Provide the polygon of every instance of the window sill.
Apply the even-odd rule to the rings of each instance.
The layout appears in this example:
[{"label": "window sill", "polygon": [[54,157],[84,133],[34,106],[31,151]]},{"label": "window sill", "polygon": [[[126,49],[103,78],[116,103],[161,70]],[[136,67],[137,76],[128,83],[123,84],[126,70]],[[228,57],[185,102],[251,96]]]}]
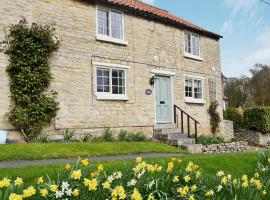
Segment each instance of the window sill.
[{"label": "window sill", "polygon": [[195,59],[193,60],[203,61],[203,58],[199,56],[197,56],[187,53],[185,53],[184,56],[186,58]]},{"label": "window sill", "polygon": [[205,100],[201,99],[187,98],[185,98],[185,102],[187,103],[198,104],[205,104],[206,103]]},{"label": "window sill", "polygon": [[97,100],[110,100],[123,101],[127,101],[130,99],[125,95],[118,95],[104,94],[106,95],[102,94],[97,94]]},{"label": "window sill", "polygon": [[98,35],[97,34],[96,39],[100,41],[104,41],[114,43],[123,45],[127,46],[128,45],[128,41],[120,40],[122,39],[117,39],[102,35]]}]

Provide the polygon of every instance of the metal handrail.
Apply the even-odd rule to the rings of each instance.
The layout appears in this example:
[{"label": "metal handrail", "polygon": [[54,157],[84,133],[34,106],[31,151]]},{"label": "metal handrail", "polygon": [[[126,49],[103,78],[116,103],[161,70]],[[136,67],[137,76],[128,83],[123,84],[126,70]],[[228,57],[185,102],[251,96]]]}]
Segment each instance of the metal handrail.
[{"label": "metal handrail", "polygon": [[187,125],[188,137],[191,138],[192,138],[190,132],[190,119],[194,121],[195,138],[195,142],[197,143],[198,133],[197,127],[200,123],[194,118],[182,109],[176,105],[174,105],[174,122],[178,127],[178,123],[177,119],[178,119],[177,115],[177,111],[178,109],[181,113],[181,132],[184,133],[184,113],[187,117]]}]

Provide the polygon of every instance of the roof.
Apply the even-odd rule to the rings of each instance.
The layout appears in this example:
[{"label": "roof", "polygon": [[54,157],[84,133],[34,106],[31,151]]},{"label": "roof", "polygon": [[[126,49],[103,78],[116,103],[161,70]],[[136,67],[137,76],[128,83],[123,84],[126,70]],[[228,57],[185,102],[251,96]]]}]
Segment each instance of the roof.
[{"label": "roof", "polygon": [[135,12],[141,13],[142,14],[146,17],[156,18],[156,19],[170,23],[170,24],[178,26],[198,32],[209,36],[218,39],[223,38],[219,34],[209,31],[205,29],[187,21],[183,19],[171,14],[167,11],[150,5],[137,0],[99,0],[102,2],[111,4],[116,6],[120,6],[124,8],[129,9]]}]

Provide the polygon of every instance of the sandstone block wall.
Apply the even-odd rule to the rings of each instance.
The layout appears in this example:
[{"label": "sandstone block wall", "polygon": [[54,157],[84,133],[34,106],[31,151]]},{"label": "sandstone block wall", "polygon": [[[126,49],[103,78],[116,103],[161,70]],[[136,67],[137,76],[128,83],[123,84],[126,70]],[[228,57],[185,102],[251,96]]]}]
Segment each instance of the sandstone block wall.
[{"label": "sandstone block wall", "polygon": [[[204,61],[198,61],[184,57],[184,33],[181,29],[162,23],[156,22],[132,15],[124,11],[125,40],[129,42],[127,46],[96,40],[96,5],[83,1],[61,0],[0,0],[0,40],[5,39],[9,25],[17,23],[23,16],[30,22],[37,22],[41,24],[53,23],[56,27],[56,33],[62,40],[61,47],[52,60],[52,71],[54,78],[51,87],[58,92],[58,99],[61,108],[50,130],[76,129],[81,131],[100,130],[107,127],[115,129],[126,129],[142,131],[151,136],[155,122],[155,95],[145,95],[145,89],[154,89],[149,84],[149,78],[153,76],[150,70],[155,69],[171,71],[177,75],[173,76],[173,102],[189,113],[201,123],[198,129],[201,134],[210,133],[209,118],[206,108],[210,105],[208,79],[216,80],[217,99],[221,105],[219,110],[222,117],[221,71],[219,41],[201,35],[201,53]],[[97,100],[95,92],[95,67],[91,61],[96,61],[114,64],[122,64],[132,66],[128,71],[128,101],[103,101]],[[8,63],[8,57],[0,52],[0,129],[7,130],[13,129],[5,117],[10,104],[8,79],[5,69]],[[203,89],[205,104],[186,104],[184,96],[184,75],[196,75],[204,78]],[[160,58],[157,60],[153,59],[154,56]]]}]

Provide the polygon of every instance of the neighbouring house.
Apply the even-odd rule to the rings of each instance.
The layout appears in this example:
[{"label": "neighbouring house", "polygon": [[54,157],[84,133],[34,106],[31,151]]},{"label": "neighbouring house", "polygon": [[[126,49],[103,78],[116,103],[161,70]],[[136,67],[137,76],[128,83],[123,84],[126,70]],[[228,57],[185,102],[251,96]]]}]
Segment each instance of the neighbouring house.
[{"label": "neighbouring house", "polygon": [[[56,0],[52,1],[44,0],[1,0],[0,5],[0,40],[4,40],[8,34],[8,27],[12,24],[16,24],[24,17],[30,22],[36,22],[40,24],[55,23],[57,36],[62,39],[61,47],[52,61],[52,71],[54,79],[51,87],[58,92],[58,100],[60,104],[60,109],[53,125],[50,129],[55,135],[64,129],[75,129],[77,133],[91,132],[98,132],[106,127],[115,130],[125,129],[131,131],[143,131],[147,136],[152,137],[155,129],[160,124],[174,124],[181,115],[181,110],[174,113],[176,105],[191,117],[199,122],[197,129],[199,134],[210,134],[210,126],[208,108],[212,100],[218,101],[220,105],[218,110],[222,118],[223,100],[219,41],[221,36],[173,15],[166,11],[135,0]],[[0,130],[7,130],[10,137],[15,137],[12,132],[13,128],[5,116],[10,105],[9,92],[9,81],[5,70],[8,63],[8,58],[4,53],[0,53],[0,74],[1,78],[0,97]],[[224,132],[222,127],[220,133]]]}]

